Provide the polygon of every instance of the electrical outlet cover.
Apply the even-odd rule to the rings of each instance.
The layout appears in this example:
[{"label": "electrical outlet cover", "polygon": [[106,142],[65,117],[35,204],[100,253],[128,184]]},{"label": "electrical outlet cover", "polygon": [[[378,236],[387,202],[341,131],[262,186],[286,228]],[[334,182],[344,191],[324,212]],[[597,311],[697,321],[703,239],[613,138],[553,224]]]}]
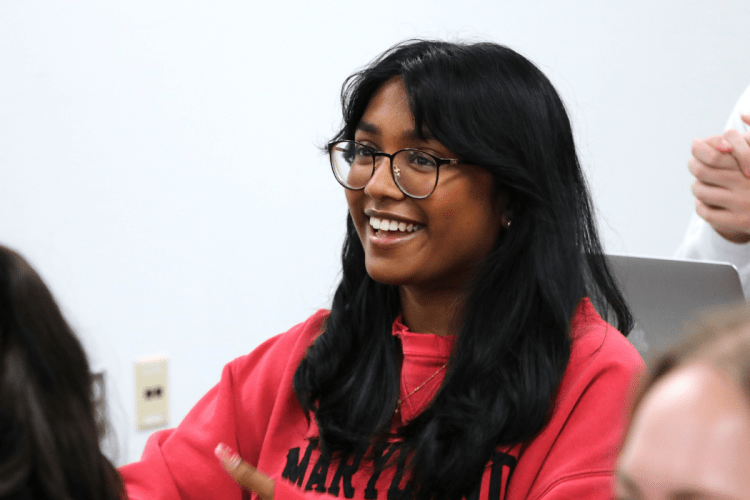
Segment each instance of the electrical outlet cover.
[{"label": "electrical outlet cover", "polygon": [[138,430],[144,430],[166,426],[169,421],[169,410],[168,401],[169,397],[168,378],[168,360],[166,356],[156,356],[147,358],[141,358],[136,361],[135,370],[136,426]]}]

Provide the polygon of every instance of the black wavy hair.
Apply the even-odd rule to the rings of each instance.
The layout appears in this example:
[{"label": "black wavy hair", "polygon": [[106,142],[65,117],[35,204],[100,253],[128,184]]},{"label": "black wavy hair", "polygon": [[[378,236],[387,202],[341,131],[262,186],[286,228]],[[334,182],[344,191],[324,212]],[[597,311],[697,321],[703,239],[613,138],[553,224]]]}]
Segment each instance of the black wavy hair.
[{"label": "black wavy hair", "polygon": [[97,422],[92,396],[92,379],[87,359],[80,343],[63,317],[50,292],[38,275],[22,257],[8,248],[0,246],[0,499],[119,500],[125,497],[119,474],[99,449],[99,439],[105,430],[101,422]]},{"label": "black wavy hair", "polygon": [[[342,89],[343,127],[332,141],[351,139],[372,96],[388,79],[402,78],[418,132],[424,128],[465,163],[480,166],[493,174],[495,192],[507,192],[513,227],[501,233],[474,282],[459,320],[460,330],[445,379],[433,401],[419,416],[399,429],[396,437],[409,455],[412,490],[416,498],[454,499],[469,495],[479,484],[486,464],[496,446],[524,443],[540,432],[548,420],[571,351],[570,324],[577,305],[588,296],[609,307],[621,332],[628,333],[633,320],[603,257],[587,186],[577,158],[570,123],[561,99],[545,75],[523,56],[499,44],[411,40],[392,47],[361,71],[348,78]],[[378,283],[367,275],[363,248],[350,216],[342,255],[343,275],[336,291],[325,331],[312,345],[295,373],[294,386],[302,408],[316,419],[323,449],[330,453],[355,454],[387,440],[400,388],[400,347],[390,329],[400,310],[399,287]]]}]

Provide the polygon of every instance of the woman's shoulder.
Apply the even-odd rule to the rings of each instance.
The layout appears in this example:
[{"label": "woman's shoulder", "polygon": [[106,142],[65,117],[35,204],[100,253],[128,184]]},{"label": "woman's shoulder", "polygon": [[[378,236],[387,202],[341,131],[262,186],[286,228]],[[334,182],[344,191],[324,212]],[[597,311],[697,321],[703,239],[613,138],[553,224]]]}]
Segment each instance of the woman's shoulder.
[{"label": "woman's shoulder", "polygon": [[321,308],[304,321],[295,325],[285,332],[274,336],[266,340],[251,352],[235,359],[226,366],[234,372],[257,368],[261,365],[277,365],[281,363],[295,367],[300,362],[306,350],[323,330],[325,322],[329,314],[329,310]]},{"label": "woman's shoulder", "polygon": [[570,358],[559,388],[553,413],[545,428],[527,446],[519,458],[517,470],[510,485],[514,492],[526,498],[571,498],[573,490],[577,498],[598,498],[601,491],[609,491],[616,454],[626,424],[626,411],[633,387],[644,367],[641,357],[624,335],[601,318],[588,299],[584,299],[576,310],[571,329],[572,345]]},{"label": "woman's shoulder", "polygon": [[639,372],[645,367],[642,358],[627,337],[601,317],[588,298],[584,298],[577,308],[571,326],[571,332],[572,344],[570,362],[571,366],[582,363],[588,366],[592,363],[599,365],[617,365],[630,371]]}]

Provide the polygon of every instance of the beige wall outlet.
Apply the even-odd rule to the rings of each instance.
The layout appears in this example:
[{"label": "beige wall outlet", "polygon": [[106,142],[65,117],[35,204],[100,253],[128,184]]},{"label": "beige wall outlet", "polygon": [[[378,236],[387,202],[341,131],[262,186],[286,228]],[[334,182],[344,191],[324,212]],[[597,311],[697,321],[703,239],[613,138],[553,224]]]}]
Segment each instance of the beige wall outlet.
[{"label": "beige wall outlet", "polygon": [[166,356],[157,356],[153,357],[137,359],[135,366],[136,429],[143,430],[166,426],[169,421],[169,411],[168,402],[169,398],[168,377],[168,360]]}]

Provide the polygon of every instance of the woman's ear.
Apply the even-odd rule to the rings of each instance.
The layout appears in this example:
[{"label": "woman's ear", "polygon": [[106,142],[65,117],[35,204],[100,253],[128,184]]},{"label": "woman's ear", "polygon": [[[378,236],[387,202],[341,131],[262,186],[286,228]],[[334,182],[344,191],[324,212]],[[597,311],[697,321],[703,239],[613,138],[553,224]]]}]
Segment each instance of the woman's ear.
[{"label": "woman's ear", "polygon": [[513,214],[508,211],[507,211],[503,214],[502,223],[502,227],[507,230],[508,228],[509,230],[512,224],[512,215]]},{"label": "woman's ear", "polygon": [[497,196],[497,210],[498,208],[502,228],[507,230],[511,227],[513,218],[513,211],[512,204],[509,193],[505,190],[500,190]]}]

